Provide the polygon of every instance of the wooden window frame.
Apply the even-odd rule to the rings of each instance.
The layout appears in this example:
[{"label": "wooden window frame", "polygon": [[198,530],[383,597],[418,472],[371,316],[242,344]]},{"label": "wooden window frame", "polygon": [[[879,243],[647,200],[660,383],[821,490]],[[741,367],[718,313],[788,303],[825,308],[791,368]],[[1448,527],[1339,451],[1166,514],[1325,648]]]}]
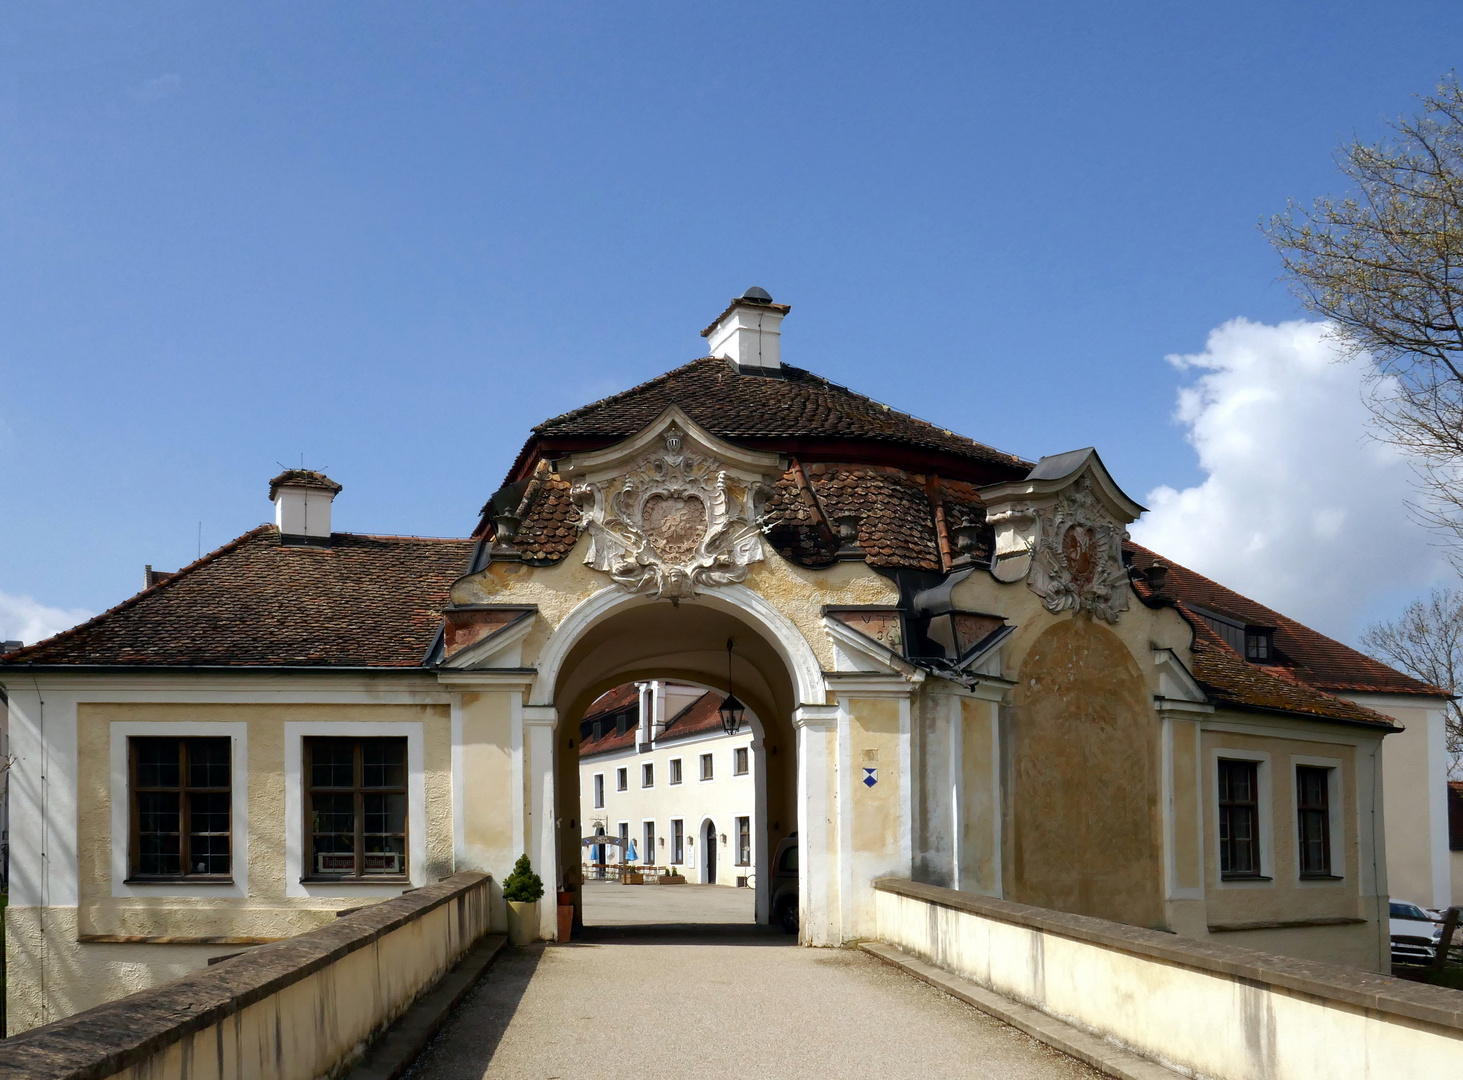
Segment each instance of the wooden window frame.
[{"label": "wooden window frame", "polygon": [[641,770],[641,789],[649,789],[654,787],[654,770],[653,763],[648,762],[642,763]]},{"label": "wooden window frame", "polygon": [[685,832],[683,819],[670,819],[671,831],[669,864],[674,865],[683,865],[685,861]]},{"label": "wooden window frame", "polygon": [[[123,884],[180,882],[222,884],[233,884],[233,861],[235,856],[233,798],[233,740],[230,736],[168,735],[132,735],[127,737],[129,825],[128,858],[128,875]],[[140,794],[176,793],[179,800],[179,874],[143,874],[138,869],[140,858]],[[228,795],[229,872],[223,874],[193,873],[186,870],[191,862],[190,840],[191,832],[191,794],[221,794]],[[137,780],[138,751],[142,742],[165,741],[179,744],[179,785],[170,787],[157,786],[141,787]],[[205,740],[226,742],[228,746],[228,783],[224,786],[193,786],[188,783],[188,742]]]},{"label": "wooden window frame", "polygon": [[616,790],[621,792],[628,791],[628,771],[627,767],[619,767],[616,771]]},{"label": "wooden window frame", "polygon": [[[407,736],[360,736],[323,734],[303,736],[301,751],[304,818],[303,823],[302,847],[306,865],[301,880],[307,883],[392,884],[409,883],[411,850],[410,745]],[[314,847],[313,804],[316,791],[328,794],[353,794],[355,872],[351,874],[322,874],[315,871],[316,853]],[[366,794],[382,795],[397,794],[402,796],[404,809],[402,832],[401,874],[364,874],[364,847],[365,825],[364,798]],[[353,744],[353,785],[349,788],[316,788],[312,783],[313,747],[318,741],[348,741]],[[402,749],[403,783],[398,787],[364,787],[363,745],[368,741],[389,741],[399,743]]]},{"label": "wooden window frame", "polygon": [[[1261,844],[1261,821],[1260,761],[1250,759],[1219,757],[1216,773],[1219,848],[1218,853],[1221,881],[1271,880],[1263,874],[1263,854]],[[1232,867],[1234,861],[1232,848],[1235,843],[1233,824],[1235,811],[1247,811],[1250,816],[1251,830],[1252,870],[1225,869],[1227,861]],[[1248,801],[1225,797],[1225,767],[1237,767],[1247,769],[1250,775],[1251,797]],[[1230,837],[1224,838],[1227,830]]]},{"label": "wooden window frame", "polygon": [[[1331,809],[1330,790],[1332,778],[1332,768],[1320,765],[1299,764],[1295,765],[1296,817],[1298,849],[1297,854],[1297,866],[1301,880],[1339,880],[1332,865],[1330,814]],[[1322,867],[1316,868],[1307,866],[1307,844],[1306,835],[1307,815],[1315,815],[1320,824],[1320,849],[1322,853]],[[1309,804],[1303,801],[1303,775],[1306,771],[1320,774],[1321,784],[1321,800],[1319,804]]]},{"label": "wooden window frame", "polygon": [[681,758],[673,758],[668,761],[668,785],[680,785],[683,781],[683,763]]},{"label": "wooden window frame", "polygon": [[733,749],[733,775],[747,775],[750,770],[750,758],[749,747],[738,747]]},{"label": "wooden window frame", "polygon": [[751,865],[751,825],[749,816],[735,816],[734,821],[735,832],[737,844],[735,866],[744,867]]},{"label": "wooden window frame", "polygon": [[600,809],[604,808],[605,802],[605,778],[603,773],[595,773],[592,778],[592,789],[593,809]]},{"label": "wooden window frame", "polygon": [[699,778],[701,782],[714,780],[714,758],[711,752],[699,754]]}]

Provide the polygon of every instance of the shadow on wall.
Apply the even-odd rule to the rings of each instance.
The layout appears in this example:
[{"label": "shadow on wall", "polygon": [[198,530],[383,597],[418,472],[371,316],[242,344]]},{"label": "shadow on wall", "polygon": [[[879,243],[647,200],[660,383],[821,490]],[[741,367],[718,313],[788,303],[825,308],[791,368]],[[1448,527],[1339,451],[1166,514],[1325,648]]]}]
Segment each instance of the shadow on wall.
[{"label": "shadow on wall", "polygon": [[1161,926],[1164,916],[1161,888],[1158,741],[1143,677],[1128,649],[1110,630],[1080,615],[1052,626],[1037,639],[1023,664],[1015,699],[1012,757],[1013,840],[1009,900],[1141,926]]}]

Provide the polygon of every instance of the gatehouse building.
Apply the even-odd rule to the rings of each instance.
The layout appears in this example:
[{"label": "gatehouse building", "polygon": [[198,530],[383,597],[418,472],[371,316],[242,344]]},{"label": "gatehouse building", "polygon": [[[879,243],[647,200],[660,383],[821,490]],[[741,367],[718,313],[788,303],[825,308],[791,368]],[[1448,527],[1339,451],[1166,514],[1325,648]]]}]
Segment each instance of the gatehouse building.
[{"label": "gatehouse building", "polygon": [[[551,888],[580,866],[594,810],[582,781],[583,717],[616,686],[682,684],[746,704],[748,866],[759,921],[770,919],[767,858],[795,833],[800,940],[825,946],[873,936],[874,880],[891,876],[1280,953],[1387,970],[1387,848],[1383,747],[1440,729],[1444,695],[1130,542],[1126,528],[1143,512],[1089,447],[1027,460],[902,413],[781,359],[780,325],[791,309],[751,289],[706,328],[707,355],[642,385],[537,425],[463,540],[345,534],[331,530],[331,504],[350,490],[318,473],[290,469],[270,481],[275,523],[256,528],[86,623],[0,658],[12,759],[11,887],[6,939],[10,1031],[33,1027],[201,967],[211,958],[322,926],[339,912],[475,867],[501,881],[524,852]],[[1435,854],[1437,823],[1424,793],[1422,856]],[[555,910],[546,904],[539,933],[555,937]]]}]

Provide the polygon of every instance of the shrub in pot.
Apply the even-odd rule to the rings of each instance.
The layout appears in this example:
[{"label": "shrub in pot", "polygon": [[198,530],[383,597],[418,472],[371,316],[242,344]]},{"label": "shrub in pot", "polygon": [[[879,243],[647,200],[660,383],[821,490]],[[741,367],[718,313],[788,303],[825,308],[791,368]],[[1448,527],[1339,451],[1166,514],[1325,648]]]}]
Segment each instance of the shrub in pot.
[{"label": "shrub in pot", "polygon": [[508,906],[509,943],[518,947],[539,939],[539,924],[538,903],[544,893],[544,886],[541,878],[532,869],[529,857],[525,853],[517,861],[513,870],[503,882],[503,894]]}]

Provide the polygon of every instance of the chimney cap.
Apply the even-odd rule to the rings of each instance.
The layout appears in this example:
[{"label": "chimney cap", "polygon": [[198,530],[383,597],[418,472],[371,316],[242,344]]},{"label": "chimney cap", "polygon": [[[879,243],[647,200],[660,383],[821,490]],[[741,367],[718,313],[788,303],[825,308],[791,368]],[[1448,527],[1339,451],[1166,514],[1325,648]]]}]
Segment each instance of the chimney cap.
[{"label": "chimney cap", "polygon": [[772,303],[772,297],[767,291],[758,286],[753,285],[744,292],[739,299],[746,301],[757,303],[768,304]]},{"label": "chimney cap", "polygon": [[303,488],[327,491],[334,495],[343,490],[342,485],[332,480],[321,472],[303,469],[287,469],[270,481],[269,494],[271,501],[275,499],[280,488]]}]

